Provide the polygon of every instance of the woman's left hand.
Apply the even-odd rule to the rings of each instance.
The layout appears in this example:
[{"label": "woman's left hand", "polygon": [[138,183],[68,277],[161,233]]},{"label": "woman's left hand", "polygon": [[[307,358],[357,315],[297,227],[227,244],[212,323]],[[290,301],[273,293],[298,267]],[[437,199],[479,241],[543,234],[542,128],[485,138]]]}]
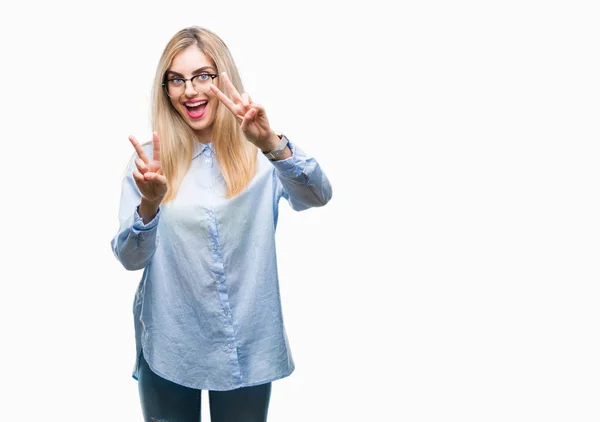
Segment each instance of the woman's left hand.
[{"label": "woman's left hand", "polygon": [[219,75],[223,80],[232,99],[227,96],[214,85],[210,86],[211,91],[216,94],[219,99],[231,112],[241,125],[241,128],[247,139],[263,151],[269,151],[275,148],[278,142],[278,137],[270,127],[264,107],[253,102],[247,93],[240,94],[224,72]]}]

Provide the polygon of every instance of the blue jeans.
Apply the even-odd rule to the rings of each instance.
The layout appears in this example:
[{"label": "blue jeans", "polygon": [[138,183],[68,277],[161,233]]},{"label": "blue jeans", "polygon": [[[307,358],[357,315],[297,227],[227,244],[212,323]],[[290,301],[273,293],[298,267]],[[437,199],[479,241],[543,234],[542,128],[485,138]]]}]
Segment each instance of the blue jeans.
[{"label": "blue jeans", "polygon": [[[141,404],[145,422],[201,422],[201,390],[185,387],[164,379],[151,371],[142,353],[139,360],[138,383]],[[211,422],[266,422],[271,390],[271,383],[264,384],[227,391],[209,391],[209,401]]]}]

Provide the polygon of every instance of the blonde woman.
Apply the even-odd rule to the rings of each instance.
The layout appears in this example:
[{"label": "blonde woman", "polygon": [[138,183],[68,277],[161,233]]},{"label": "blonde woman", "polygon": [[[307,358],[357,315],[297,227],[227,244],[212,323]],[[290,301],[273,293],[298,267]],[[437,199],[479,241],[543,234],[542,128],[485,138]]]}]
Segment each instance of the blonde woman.
[{"label": "blonde woman", "polygon": [[144,270],[134,300],[134,320],[137,355],[133,375],[138,383],[144,420],[200,421],[201,389],[209,390],[211,422],[266,421],[272,381],[288,376],[294,371],[294,365],[283,322],[278,283],[275,243],[279,199],[284,197],[295,211],[325,205],[332,196],[331,184],[315,159],[270,127],[265,110],[245,93],[234,62],[227,47],[219,37],[206,29],[191,27],[179,31],[168,43],[159,61],[153,88],[153,141],[145,145],[130,137],[135,152],[123,181],[119,215],[120,227],[111,244],[116,257],[127,270]]}]

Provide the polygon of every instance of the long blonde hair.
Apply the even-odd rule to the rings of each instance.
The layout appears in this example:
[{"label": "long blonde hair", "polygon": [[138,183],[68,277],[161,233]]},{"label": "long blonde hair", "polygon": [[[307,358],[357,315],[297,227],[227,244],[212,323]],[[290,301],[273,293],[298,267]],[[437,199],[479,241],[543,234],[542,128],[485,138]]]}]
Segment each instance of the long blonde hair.
[{"label": "long blonde hair", "polygon": [[[160,59],[155,76],[152,95],[152,120],[153,130],[159,133],[161,155],[160,159],[163,173],[167,180],[169,188],[163,202],[173,200],[183,179],[189,168],[196,145],[194,132],[174,108],[161,85],[175,55],[191,46],[197,46],[214,64],[218,75],[225,71],[238,92],[244,92],[239,73],[228,48],[221,38],[209,30],[195,26],[183,29],[176,33],[167,44]],[[212,143],[216,158],[227,186],[226,196],[230,198],[242,192],[248,185],[256,173],[257,163],[257,147],[247,141],[236,119],[225,106],[218,104],[213,129]],[[221,91],[226,92],[224,86],[217,77],[215,82]]]}]

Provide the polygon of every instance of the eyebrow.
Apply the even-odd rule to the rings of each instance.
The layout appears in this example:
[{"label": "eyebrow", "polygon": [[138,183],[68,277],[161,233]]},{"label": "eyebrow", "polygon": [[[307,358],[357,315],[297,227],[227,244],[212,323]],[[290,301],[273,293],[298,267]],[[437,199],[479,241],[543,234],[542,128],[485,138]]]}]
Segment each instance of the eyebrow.
[{"label": "eyebrow", "polygon": [[[206,70],[210,70],[215,71],[215,69],[211,66],[204,66],[192,72],[193,75]],[[168,70],[166,75],[170,74],[178,76],[183,76],[182,74],[171,70]]]}]

